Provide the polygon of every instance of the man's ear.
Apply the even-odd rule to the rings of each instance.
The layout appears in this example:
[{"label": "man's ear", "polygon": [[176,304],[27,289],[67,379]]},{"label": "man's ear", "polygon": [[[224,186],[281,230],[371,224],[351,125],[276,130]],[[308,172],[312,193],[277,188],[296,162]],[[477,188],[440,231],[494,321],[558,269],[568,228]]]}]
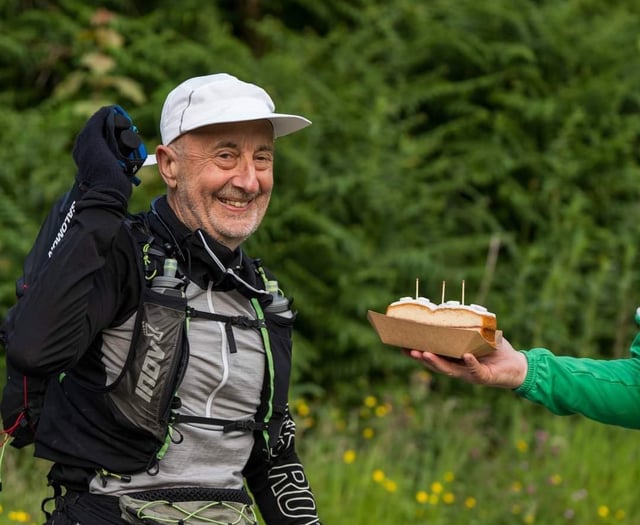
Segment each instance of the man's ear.
[{"label": "man's ear", "polygon": [[178,161],[176,153],[173,149],[164,145],[158,145],[156,149],[156,159],[159,172],[168,188],[174,189],[177,184],[177,165]]}]

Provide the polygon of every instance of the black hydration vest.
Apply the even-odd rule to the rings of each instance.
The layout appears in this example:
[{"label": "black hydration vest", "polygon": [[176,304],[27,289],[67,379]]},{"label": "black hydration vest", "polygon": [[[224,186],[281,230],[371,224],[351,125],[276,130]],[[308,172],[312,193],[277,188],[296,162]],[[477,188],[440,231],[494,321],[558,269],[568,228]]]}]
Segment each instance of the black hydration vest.
[{"label": "black hydration vest", "polygon": [[[103,475],[120,477],[143,471],[155,472],[169,445],[180,441],[180,435],[174,426],[182,422],[221,425],[224,432],[241,430],[255,433],[256,444],[268,459],[277,443],[286,412],[291,362],[291,339],[294,316],[286,299],[285,308],[274,308],[273,295],[267,294],[250,299],[256,314],[256,319],[241,316],[232,317],[193,310],[180,290],[187,284],[184,279],[175,279],[175,287],[166,286],[171,276],[162,275],[168,257],[164,248],[156,245],[143,215],[129,217],[126,223],[131,234],[133,249],[141,254],[140,279],[142,285],[132,338],[124,367],[118,377],[107,386],[92,384],[86,380],[81,366],[49,381],[42,409],[43,413],[36,430],[36,455],[63,465],[96,471]],[[176,395],[188,363],[189,351],[186,324],[194,316],[225,323],[231,351],[235,351],[233,331],[239,329],[251,329],[260,331],[265,348],[266,364],[260,403],[254,419],[234,421],[180,415],[180,400]],[[247,263],[253,265],[266,291],[269,282],[259,260]],[[159,281],[164,285],[161,291],[153,284]],[[55,440],[55,449],[48,444]],[[73,425],[67,423],[71,416]]]}]

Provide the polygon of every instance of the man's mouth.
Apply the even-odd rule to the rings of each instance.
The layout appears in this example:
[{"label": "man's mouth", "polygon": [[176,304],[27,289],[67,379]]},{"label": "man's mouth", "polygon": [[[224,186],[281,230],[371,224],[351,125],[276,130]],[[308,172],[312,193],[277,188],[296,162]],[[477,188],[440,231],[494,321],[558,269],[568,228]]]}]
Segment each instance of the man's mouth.
[{"label": "man's mouth", "polygon": [[251,201],[251,200],[242,201],[220,198],[219,200],[224,204],[232,207],[239,208],[243,208],[247,206]]}]

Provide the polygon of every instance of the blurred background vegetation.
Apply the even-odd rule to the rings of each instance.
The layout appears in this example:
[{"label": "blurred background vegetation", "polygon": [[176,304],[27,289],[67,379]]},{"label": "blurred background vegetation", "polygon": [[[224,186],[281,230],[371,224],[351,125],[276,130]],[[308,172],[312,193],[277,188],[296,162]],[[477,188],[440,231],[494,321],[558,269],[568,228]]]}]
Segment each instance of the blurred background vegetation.
[{"label": "blurred background vegetation", "polygon": [[[640,222],[640,4],[635,0],[393,0],[328,0],[108,1],[56,0],[3,0],[0,11],[0,316],[13,304],[15,278],[50,204],[71,184],[75,170],[70,154],[74,139],[88,117],[102,105],[117,103],[128,109],[151,151],[159,140],[159,110],[168,91],[187,77],[223,71],[263,86],[274,98],[278,111],[301,114],[313,121],[312,127],[277,142],[276,187],[271,208],[258,234],[248,241],[245,249],[275,271],[299,310],[295,345],[293,397],[346,409],[357,406],[367,393],[410,389],[418,365],[381,344],[366,319],[367,309],[383,312],[389,302],[415,292],[415,279],[420,279],[420,293],[439,303],[442,282],[447,281],[447,299],[460,299],[460,282],[465,281],[466,301],[482,304],[497,314],[499,327],[516,347],[546,346],[557,353],[608,358],[623,357],[636,330],[633,313],[640,302],[637,226]],[[154,168],[144,168],[131,203],[132,212],[143,209],[163,188]],[[470,396],[470,388],[436,377],[429,388],[444,399]],[[474,400],[492,407],[500,393],[473,390]]]}]

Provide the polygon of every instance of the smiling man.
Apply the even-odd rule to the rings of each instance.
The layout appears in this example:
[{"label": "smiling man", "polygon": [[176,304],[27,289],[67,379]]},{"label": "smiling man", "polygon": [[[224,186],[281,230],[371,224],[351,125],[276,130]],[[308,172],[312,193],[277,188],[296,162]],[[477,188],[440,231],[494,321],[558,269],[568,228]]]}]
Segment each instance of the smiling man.
[{"label": "smiling man", "polygon": [[273,185],[274,133],[270,120],[257,120],[244,123],[215,124],[198,129],[177,138],[168,146],[158,146],[156,157],[160,172],[167,185],[169,204],[180,221],[194,231],[201,228],[217,241],[231,249],[235,249],[257,229],[267,210]]},{"label": "smiling man", "polygon": [[287,403],[291,363],[292,329],[295,317],[271,273],[242,250],[241,245],[259,226],[268,208],[274,180],[274,140],[311,124],[304,117],[277,113],[269,95],[261,88],[223,73],[189,79],[170,92],[163,107],[160,125],[162,140],[153,157],[168,193],[152,202],[151,211],[131,216],[126,212],[132,185],[105,139],[104,124],[112,108],[102,108],[89,120],[75,142],[74,155],[83,192],[63,242],[21,302],[7,349],[10,362],[24,374],[51,377],[36,437],[36,455],[54,462],[48,478],[56,493],[56,506],[47,524],[119,525],[126,523],[216,523],[255,524],[254,502],[268,525],[319,525],[315,500],[295,448],[295,427]]}]

